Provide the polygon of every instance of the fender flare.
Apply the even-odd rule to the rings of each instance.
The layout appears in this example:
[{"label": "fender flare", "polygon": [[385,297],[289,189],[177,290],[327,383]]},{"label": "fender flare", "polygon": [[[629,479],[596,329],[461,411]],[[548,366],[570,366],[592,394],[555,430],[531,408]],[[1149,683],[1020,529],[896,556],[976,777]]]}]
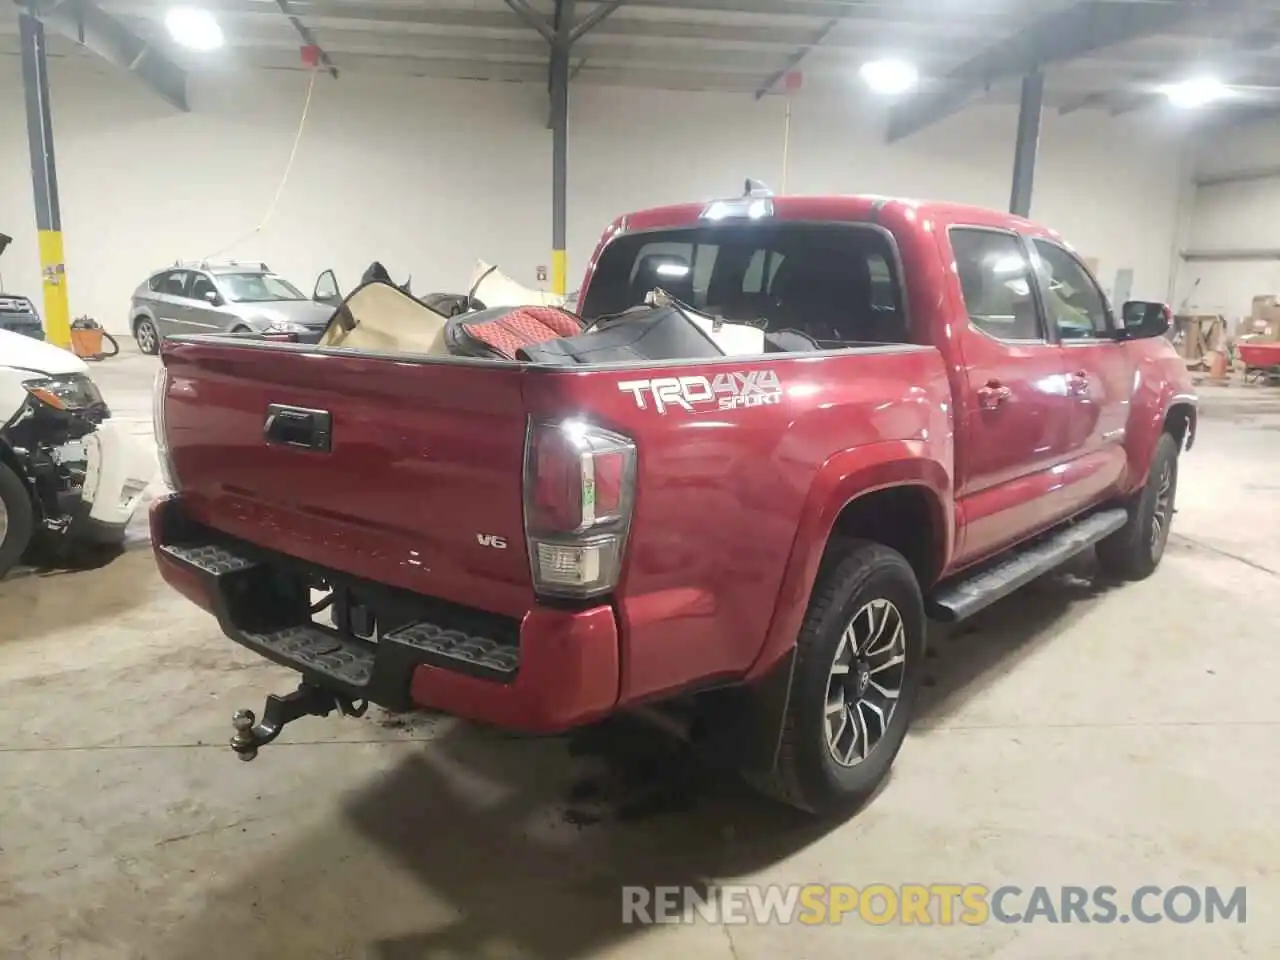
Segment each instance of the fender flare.
[{"label": "fender flare", "polygon": [[923,488],[933,503],[941,556],[937,560],[937,569],[941,571],[952,554],[955,529],[951,469],[928,456],[922,441],[884,441],[836,453],[818,469],[806,497],[762,649],[746,675],[746,681],[757,680],[793,648],[836,520],[847,505],[864,496],[887,489],[906,486]]},{"label": "fender flare", "polygon": [[1129,472],[1130,476],[1129,493],[1145,484],[1156,445],[1165,428],[1169,416],[1175,407],[1186,407],[1190,410],[1183,447],[1189,451],[1195,442],[1198,416],[1198,398],[1192,393],[1184,391],[1171,384],[1164,384],[1157,401],[1146,406],[1145,416],[1136,411],[1133,418],[1137,430],[1133,431],[1129,445]]},{"label": "fender flare", "polygon": [[153,312],[149,308],[143,307],[136,310],[130,318],[130,334],[136,337],[137,331],[137,327],[140,321],[145,319],[152,323],[153,328],[157,322]]}]

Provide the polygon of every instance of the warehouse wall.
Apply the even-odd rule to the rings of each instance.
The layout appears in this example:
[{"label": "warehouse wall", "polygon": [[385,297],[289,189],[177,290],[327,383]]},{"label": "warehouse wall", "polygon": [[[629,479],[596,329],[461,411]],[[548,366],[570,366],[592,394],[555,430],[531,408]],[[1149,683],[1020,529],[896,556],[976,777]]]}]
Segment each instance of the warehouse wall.
[{"label": "warehouse wall", "polygon": [[[494,261],[523,282],[534,284],[536,266],[549,263],[550,149],[545,91],[537,86],[345,76],[339,82],[320,77],[292,175],[268,226],[231,250],[247,258],[261,258],[308,289],[317,272],[332,265],[348,286],[373,257],[382,259],[397,277],[413,273],[415,290],[459,289],[478,256]],[[73,313],[90,313],[115,330],[124,327],[128,295],[147,271],[176,259],[205,257],[252,232],[271,200],[292,146],[307,83],[298,73],[253,73],[192,80],[192,113],[178,115],[128,77],[81,58],[53,62],[52,97]],[[780,188],[783,147],[783,102],[777,99],[575,87],[570,150],[569,248],[571,285],[575,287],[599,232],[619,212],[646,205],[735,193],[748,174]],[[1064,118],[1046,114],[1033,215],[1059,228],[1085,255],[1098,258],[1104,287],[1121,266],[1134,269],[1134,295],[1166,297],[1182,173],[1174,136],[1084,112]],[[791,129],[789,190],[799,192],[876,192],[938,197],[1000,207],[1007,203],[1016,110],[981,106],[891,148],[882,142],[883,107],[850,94],[841,104],[798,98]],[[0,267],[12,289],[38,291],[38,270],[17,59],[0,57],[0,125],[16,134],[0,141],[0,228],[17,240]]]},{"label": "warehouse wall", "polygon": [[[1195,189],[1184,246],[1185,250],[1280,249],[1280,177],[1204,186]],[[1242,262],[1189,262],[1178,265],[1175,302],[1191,311],[1221,313],[1232,322],[1249,313],[1251,299],[1255,294],[1270,293],[1280,294],[1280,261]],[[1273,120],[1230,130],[1227,134],[1204,139],[1194,161],[1195,174],[1220,173],[1280,165],[1280,129]]]}]

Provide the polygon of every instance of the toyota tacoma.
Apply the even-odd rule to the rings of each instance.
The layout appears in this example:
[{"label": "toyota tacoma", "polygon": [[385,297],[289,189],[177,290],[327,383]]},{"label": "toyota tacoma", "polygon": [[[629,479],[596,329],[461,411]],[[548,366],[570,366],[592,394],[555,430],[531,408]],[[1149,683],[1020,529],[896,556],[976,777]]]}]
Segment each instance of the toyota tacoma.
[{"label": "toyota tacoma", "polygon": [[773,197],[752,188],[744,197],[652,209],[619,217],[600,239],[583,280],[579,311],[588,331],[642,303],[656,286],[692,313],[781,333],[761,352],[574,365],[454,356],[432,346],[394,350],[386,338],[314,346],[193,336],[166,342],[155,397],[159,451],[173,493],[152,506],[154,552],[164,580],[215,616],[228,638],[301,674],[298,690],[268,699],[262,716],[238,712],[232,746],[247,760],[299,716],[426,708],[517,731],[560,732],[641,707],[682,712],[696,741],[790,804],[820,813],[850,810],[883,780],[911,724],[925,667],[926,620],[959,621],[1094,545],[1103,574],[1129,580],[1149,576],[1161,561],[1173,516],[1180,452],[1194,440],[1197,399],[1165,333],[1171,316],[1165,304],[1133,301],[1114,311],[1083,261],[1055,232],[1021,218],[962,205],[873,197]]}]

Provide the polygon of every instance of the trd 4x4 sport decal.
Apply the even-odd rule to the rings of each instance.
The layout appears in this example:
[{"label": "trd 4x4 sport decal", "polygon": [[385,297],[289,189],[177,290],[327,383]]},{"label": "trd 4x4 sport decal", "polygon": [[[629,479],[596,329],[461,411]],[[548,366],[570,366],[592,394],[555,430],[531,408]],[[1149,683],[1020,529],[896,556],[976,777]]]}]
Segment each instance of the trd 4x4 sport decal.
[{"label": "trd 4x4 sport decal", "polygon": [[692,413],[713,410],[726,411],[741,408],[781,403],[782,391],[777,374],[772,369],[718,374],[711,378],[700,376],[671,377],[618,382],[619,391],[632,394],[640,410],[648,409],[650,402],[658,414],[665,414],[670,407],[678,407]]}]

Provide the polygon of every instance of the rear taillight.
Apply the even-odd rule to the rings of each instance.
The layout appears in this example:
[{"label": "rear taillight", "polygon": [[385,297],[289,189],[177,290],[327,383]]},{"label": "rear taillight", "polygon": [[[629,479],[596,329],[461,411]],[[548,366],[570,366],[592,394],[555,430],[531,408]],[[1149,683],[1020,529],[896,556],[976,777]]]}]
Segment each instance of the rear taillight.
[{"label": "rear taillight", "polygon": [[162,479],[166,486],[175,491],[179,489],[177,476],[173,468],[167,435],[165,409],[170,378],[167,367],[161,366],[155,378],[153,388],[153,428]]},{"label": "rear taillight", "polygon": [[540,594],[573,597],[588,597],[610,592],[617,584],[632,513],[636,467],[636,447],[630,439],[574,419],[553,423],[536,423],[530,429],[527,442],[524,485],[526,526],[535,591]]}]

